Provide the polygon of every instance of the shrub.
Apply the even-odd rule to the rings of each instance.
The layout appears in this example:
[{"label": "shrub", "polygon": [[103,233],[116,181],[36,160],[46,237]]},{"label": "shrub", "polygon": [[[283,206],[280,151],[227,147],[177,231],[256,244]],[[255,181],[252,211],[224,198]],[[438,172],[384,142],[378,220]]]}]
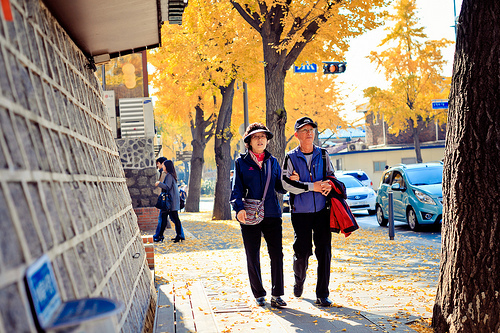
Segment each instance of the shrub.
[{"label": "shrub", "polygon": [[216,181],[208,179],[210,180],[202,180],[201,189],[201,195],[205,195],[209,196],[214,195],[215,191],[215,182]]}]

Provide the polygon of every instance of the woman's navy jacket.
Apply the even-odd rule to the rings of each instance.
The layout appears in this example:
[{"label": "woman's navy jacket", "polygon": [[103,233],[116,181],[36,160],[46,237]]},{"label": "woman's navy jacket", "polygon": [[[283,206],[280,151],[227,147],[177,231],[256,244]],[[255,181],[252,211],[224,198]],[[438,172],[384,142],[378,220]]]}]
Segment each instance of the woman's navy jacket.
[{"label": "woman's navy jacket", "polygon": [[242,198],[247,198],[261,200],[263,196],[263,192],[265,187],[268,171],[267,161],[270,160],[271,164],[270,170],[272,172],[264,205],[264,217],[281,217],[281,208],[279,204],[276,192],[282,193],[286,193],[282,186],[281,179],[281,168],[276,158],[271,155],[266,149],[262,170],[251,157],[249,151],[245,154],[241,154],[239,158],[235,161],[235,168],[234,183],[231,195],[231,201],[234,211],[238,212],[244,209]]}]

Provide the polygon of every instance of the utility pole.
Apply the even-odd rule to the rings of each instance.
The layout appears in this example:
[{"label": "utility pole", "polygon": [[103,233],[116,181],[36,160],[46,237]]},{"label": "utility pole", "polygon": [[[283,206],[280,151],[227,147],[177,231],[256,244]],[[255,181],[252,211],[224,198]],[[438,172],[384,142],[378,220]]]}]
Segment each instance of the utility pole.
[{"label": "utility pole", "polygon": [[248,95],[247,86],[246,82],[243,82],[243,89],[244,115],[244,129],[246,130],[249,125],[248,103]]},{"label": "utility pole", "polygon": [[455,33],[455,40],[457,36],[457,22],[456,5],[456,0],[453,0],[454,16],[454,25],[453,25]]}]

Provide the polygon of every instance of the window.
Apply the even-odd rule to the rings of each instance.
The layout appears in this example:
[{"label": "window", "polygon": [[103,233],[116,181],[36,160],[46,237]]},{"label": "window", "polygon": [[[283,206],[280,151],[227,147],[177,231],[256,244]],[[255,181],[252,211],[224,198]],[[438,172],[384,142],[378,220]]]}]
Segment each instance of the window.
[{"label": "window", "polygon": [[395,170],[394,175],[391,185],[396,183],[400,185],[400,189],[404,189],[405,187],[405,185],[403,177],[401,173],[396,171]]},{"label": "window", "polygon": [[386,167],[387,163],[386,161],[375,161],[373,162],[374,172],[381,172],[385,170],[385,165]]},{"label": "window", "polygon": [[342,159],[336,159],[335,162],[335,170],[342,170]]},{"label": "window", "polygon": [[414,157],[410,157],[406,158],[402,158],[401,161],[402,164],[415,164],[416,162],[416,158]]},{"label": "window", "polygon": [[385,184],[390,184],[390,178],[391,172],[387,172],[383,175],[383,180],[381,181]]},{"label": "window", "polygon": [[368,176],[364,172],[360,171],[358,172],[345,172],[344,174],[350,175],[351,176],[361,181],[366,180],[368,180]]},{"label": "window", "polygon": [[429,167],[417,169],[410,169],[406,171],[408,182],[413,185],[427,185],[442,184],[442,176],[443,170],[442,166],[438,167]]}]

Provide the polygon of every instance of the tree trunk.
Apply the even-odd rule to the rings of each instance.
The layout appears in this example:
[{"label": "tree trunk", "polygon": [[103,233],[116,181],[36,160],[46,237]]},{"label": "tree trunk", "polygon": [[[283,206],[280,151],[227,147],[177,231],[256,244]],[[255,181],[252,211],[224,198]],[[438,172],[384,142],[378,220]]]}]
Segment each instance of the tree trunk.
[{"label": "tree trunk", "polygon": [[413,144],[414,142],[414,148],[416,156],[416,162],[418,163],[422,163],[423,161],[421,153],[420,139],[419,136],[421,130],[420,129],[420,125],[417,121],[417,126],[414,126],[414,122],[411,118],[410,120],[408,120],[409,124],[409,128],[412,134]]},{"label": "tree trunk", "polygon": [[284,104],[284,95],[286,71],[283,67],[283,62],[279,60],[283,55],[278,54],[273,46],[272,38],[265,38],[263,33],[264,57],[264,62],[266,65],[264,69],[265,79],[266,101],[266,125],[274,136],[272,140],[270,140],[267,148],[270,153],[278,159],[280,166],[283,161],[286,147],[285,126],[287,120],[287,116]]},{"label": "tree trunk", "polygon": [[222,101],[217,121],[217,125],[215,135],[215,157],[217,168],[217,179],[215,191],[213,214],[212,218],[215,220],[231,220],[231,208],[229,202],[231,191],[230,177],[231,161],[231,148],[230,146],[232,135],[230,128],[232,113],[232,106],[234,95],[234,88],[235,80],[232,80],[230,84],[226,87],[221,87]]},{"label": "tree trunk", "polygon": [[[243,5],[234,0],[230,0],[234,7],[251,26],[261,35],[263,48],[266,100],[266,125],[275,137],[269,142],[268,149],[271,154],[277,158],[280,164],[283,162],[286,147],[285,128],[287,116],[284,104],[284,91],[286,72],[293,64],[307,44],[312,41],[319,29],[320,22],[326,22],[326,17],[321,15],[309,21],[309,14],[305,14],[308,22],[300,33],[302,40],[294,43],[292,48],[280,49],[286,43],[281,39],[288,40],[282,21],[290,11],[291,1],[269,3],[259,2],[258,9],[263,18],[253,14],[253,6]],[[301,26],[302,18],[296,16],[296,28]],[[328,7],[327,12],[332,9]]]},{"label": "tree trunk", "polygon": [[191,160],[191,168],[189,178],[188,190],[185,207],[185,212],[199,212],[199,207],[201,191],[201,180],[204,163],[204,152],[207,143],[213,134],[213,121],[214,115],[212,114],[206,121],[204,118],[204,111],[198,104],[195,108],[196,112],[194,123],[191,120],[191,130],[193,139],[192,142],[193,152]]},{"label": "tree trunk", "polygon": [[500,131],[498,127],[500,120],[500,26],[497,21],[500,16],[500,1],[464,0],[458,24],[458,34],[451,91],[444,165],[443,191],[444,205],[441,266],[432,324],[435,332],[500,332],[500,189],[500,174],[499,153]]}]

